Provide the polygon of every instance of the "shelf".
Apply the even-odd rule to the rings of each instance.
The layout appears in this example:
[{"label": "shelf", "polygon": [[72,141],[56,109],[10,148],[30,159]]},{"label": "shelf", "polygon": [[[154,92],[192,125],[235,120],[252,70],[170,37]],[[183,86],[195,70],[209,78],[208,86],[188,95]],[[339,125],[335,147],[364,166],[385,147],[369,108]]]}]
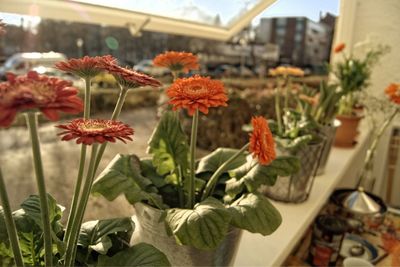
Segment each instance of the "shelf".
[{"label": "shelf", "polygon": [[324,174],[316,177],[311,193],[307,201],[299,204],[291,204],[276,202],[272,202],[280,212],[283,219],[282,224],[275,233],[269,236],[263,236],[259,234],[255,234],[245,231],[242,236],[234,266],[278,266],[282,265],[293,249],[300,240],[307,229],[311,224],[334,190],[338,186],[355,186],[356,176],[362,165],[369,132],[366,127],[362,127],[363,130],[358,139],[358,143],[355,147],[350,149],[338,148],[333,148]]}]

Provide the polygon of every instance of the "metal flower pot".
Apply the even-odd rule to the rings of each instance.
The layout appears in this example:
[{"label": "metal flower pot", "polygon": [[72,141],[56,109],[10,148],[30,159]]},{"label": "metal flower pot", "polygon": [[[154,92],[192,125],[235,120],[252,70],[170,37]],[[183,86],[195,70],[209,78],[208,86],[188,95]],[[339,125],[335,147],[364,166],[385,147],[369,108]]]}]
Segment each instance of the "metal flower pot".
[{"label": "metal flower pot", "polygon": [[335,119],[333,123],[326,125],[322,126],[320,129],[321,134],[325,136],[325,141],[324,145],[322,149],[320,162],[319,166],[317,170],[317,175],[321,175],[324,173],[329,157],[331,149],[333,145],[333,141],[334,141],[337,128],[341,125],[340,121]]},{"label": "metal flower pot", "polygon": [[225,238],[218,247],[214,250],[207,251],[198,249],[190,246],[186,246],[177,244],[175,238],[167,234],[165,224],[162,218],[163,211],[154,208],[142,203],[134,204],[135,214],[133,217],[135,224],[135,229],[130,243],[133,245],[142,242],[150,244],[157,248],[165,254],[169,260],[172,266],[232,266],[239,244],[242,231],[236,228],[231,228]]},{"label": "metal flower pot", "polygon": [[278,201],[294,203],[299,203],[305,201],[308,197],[311,190],[318,167],[322,149],[325,141],[321,141],[321,142],[310,144],[301,148],[294,153],[284,149],[278,148],[276,153],[279,155],[291,155],[299,158],[301,167],[298,173],[290,176],[278,177],[275,184],[272,186],[263,186],[261,190],[267,197]]}]

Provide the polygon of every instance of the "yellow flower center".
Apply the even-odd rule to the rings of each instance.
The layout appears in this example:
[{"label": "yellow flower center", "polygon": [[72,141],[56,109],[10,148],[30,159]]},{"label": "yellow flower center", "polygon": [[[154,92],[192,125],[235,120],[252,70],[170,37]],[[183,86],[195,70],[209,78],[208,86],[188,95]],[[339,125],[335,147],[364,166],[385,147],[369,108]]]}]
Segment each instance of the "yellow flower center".
[{"label": "yellow flower center", "polygon": [[188,88],[190,93],[196,95],[201,95],[206,94],[208,93],[208,89],[206,87],[199,85],[193,85]]},{"label": "yellow flower center", "polygon": [[101,131],[107,129],[107,126],[103,124],[95,123],[85,123],[80,126],[80,128],[84,131],[88,132],[92,132]]},{"label": "yellow flower center", "polygon": [[37,103],[46,103],[51,102],[55,100],[57,95],[54,89],[47,85],[43,83],[34,83],[31,85],[27,85],[31,87],[33,100]]}]

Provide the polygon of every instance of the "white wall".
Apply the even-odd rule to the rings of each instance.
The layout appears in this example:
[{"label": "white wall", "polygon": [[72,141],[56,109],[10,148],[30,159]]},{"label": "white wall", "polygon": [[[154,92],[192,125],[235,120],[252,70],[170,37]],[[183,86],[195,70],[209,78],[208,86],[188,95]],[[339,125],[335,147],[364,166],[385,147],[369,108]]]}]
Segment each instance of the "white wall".
[{"label": "white wall", "polygon": [[[383,57],[378,65],[374,68],[371,80],[371,86],[367,89],[376,96],[383,96],[383,92],[387,85],[392,82],[400,83],[400,0],[341,0],[340,9],[340,15],[336,27],[334,45],[343,41],[347,46],[345,52],[348,53],[352,52],[352,48],[356,43],[368,41],[371,45],[383,44],[391,46],[391,52]],[[387,154],[388,134],[382,138],[382,144],[377,153],[376,158],[379,158],[375,164],[375,168],[377,180],[374,189],[374,193],[381,193],[385,180],[385,171]],[[332,60],[334,62],[339,59],[339,55],[333,55]],[[392,193],[400,195],[400,188]],[[400,172],[398,176],[394,178],[400,181]],[[400,205],[400,203],[395,204]]]}]

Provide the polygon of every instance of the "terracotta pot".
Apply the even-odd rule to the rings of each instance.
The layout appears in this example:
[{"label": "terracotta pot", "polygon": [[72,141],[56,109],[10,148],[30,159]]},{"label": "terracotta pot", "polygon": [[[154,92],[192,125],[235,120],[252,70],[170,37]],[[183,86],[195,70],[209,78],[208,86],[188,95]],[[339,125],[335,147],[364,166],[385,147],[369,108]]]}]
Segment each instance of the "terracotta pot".
[{"label": "terracotta pot", "polygon": [[355,139],[358,134],[358,127],[359,123],[362,118],[362,116],[351,116],[337,115],[336,117],[341,123],[336,132],[334,145],[338,147],[350,147],[354,146],[355,142]]}]

